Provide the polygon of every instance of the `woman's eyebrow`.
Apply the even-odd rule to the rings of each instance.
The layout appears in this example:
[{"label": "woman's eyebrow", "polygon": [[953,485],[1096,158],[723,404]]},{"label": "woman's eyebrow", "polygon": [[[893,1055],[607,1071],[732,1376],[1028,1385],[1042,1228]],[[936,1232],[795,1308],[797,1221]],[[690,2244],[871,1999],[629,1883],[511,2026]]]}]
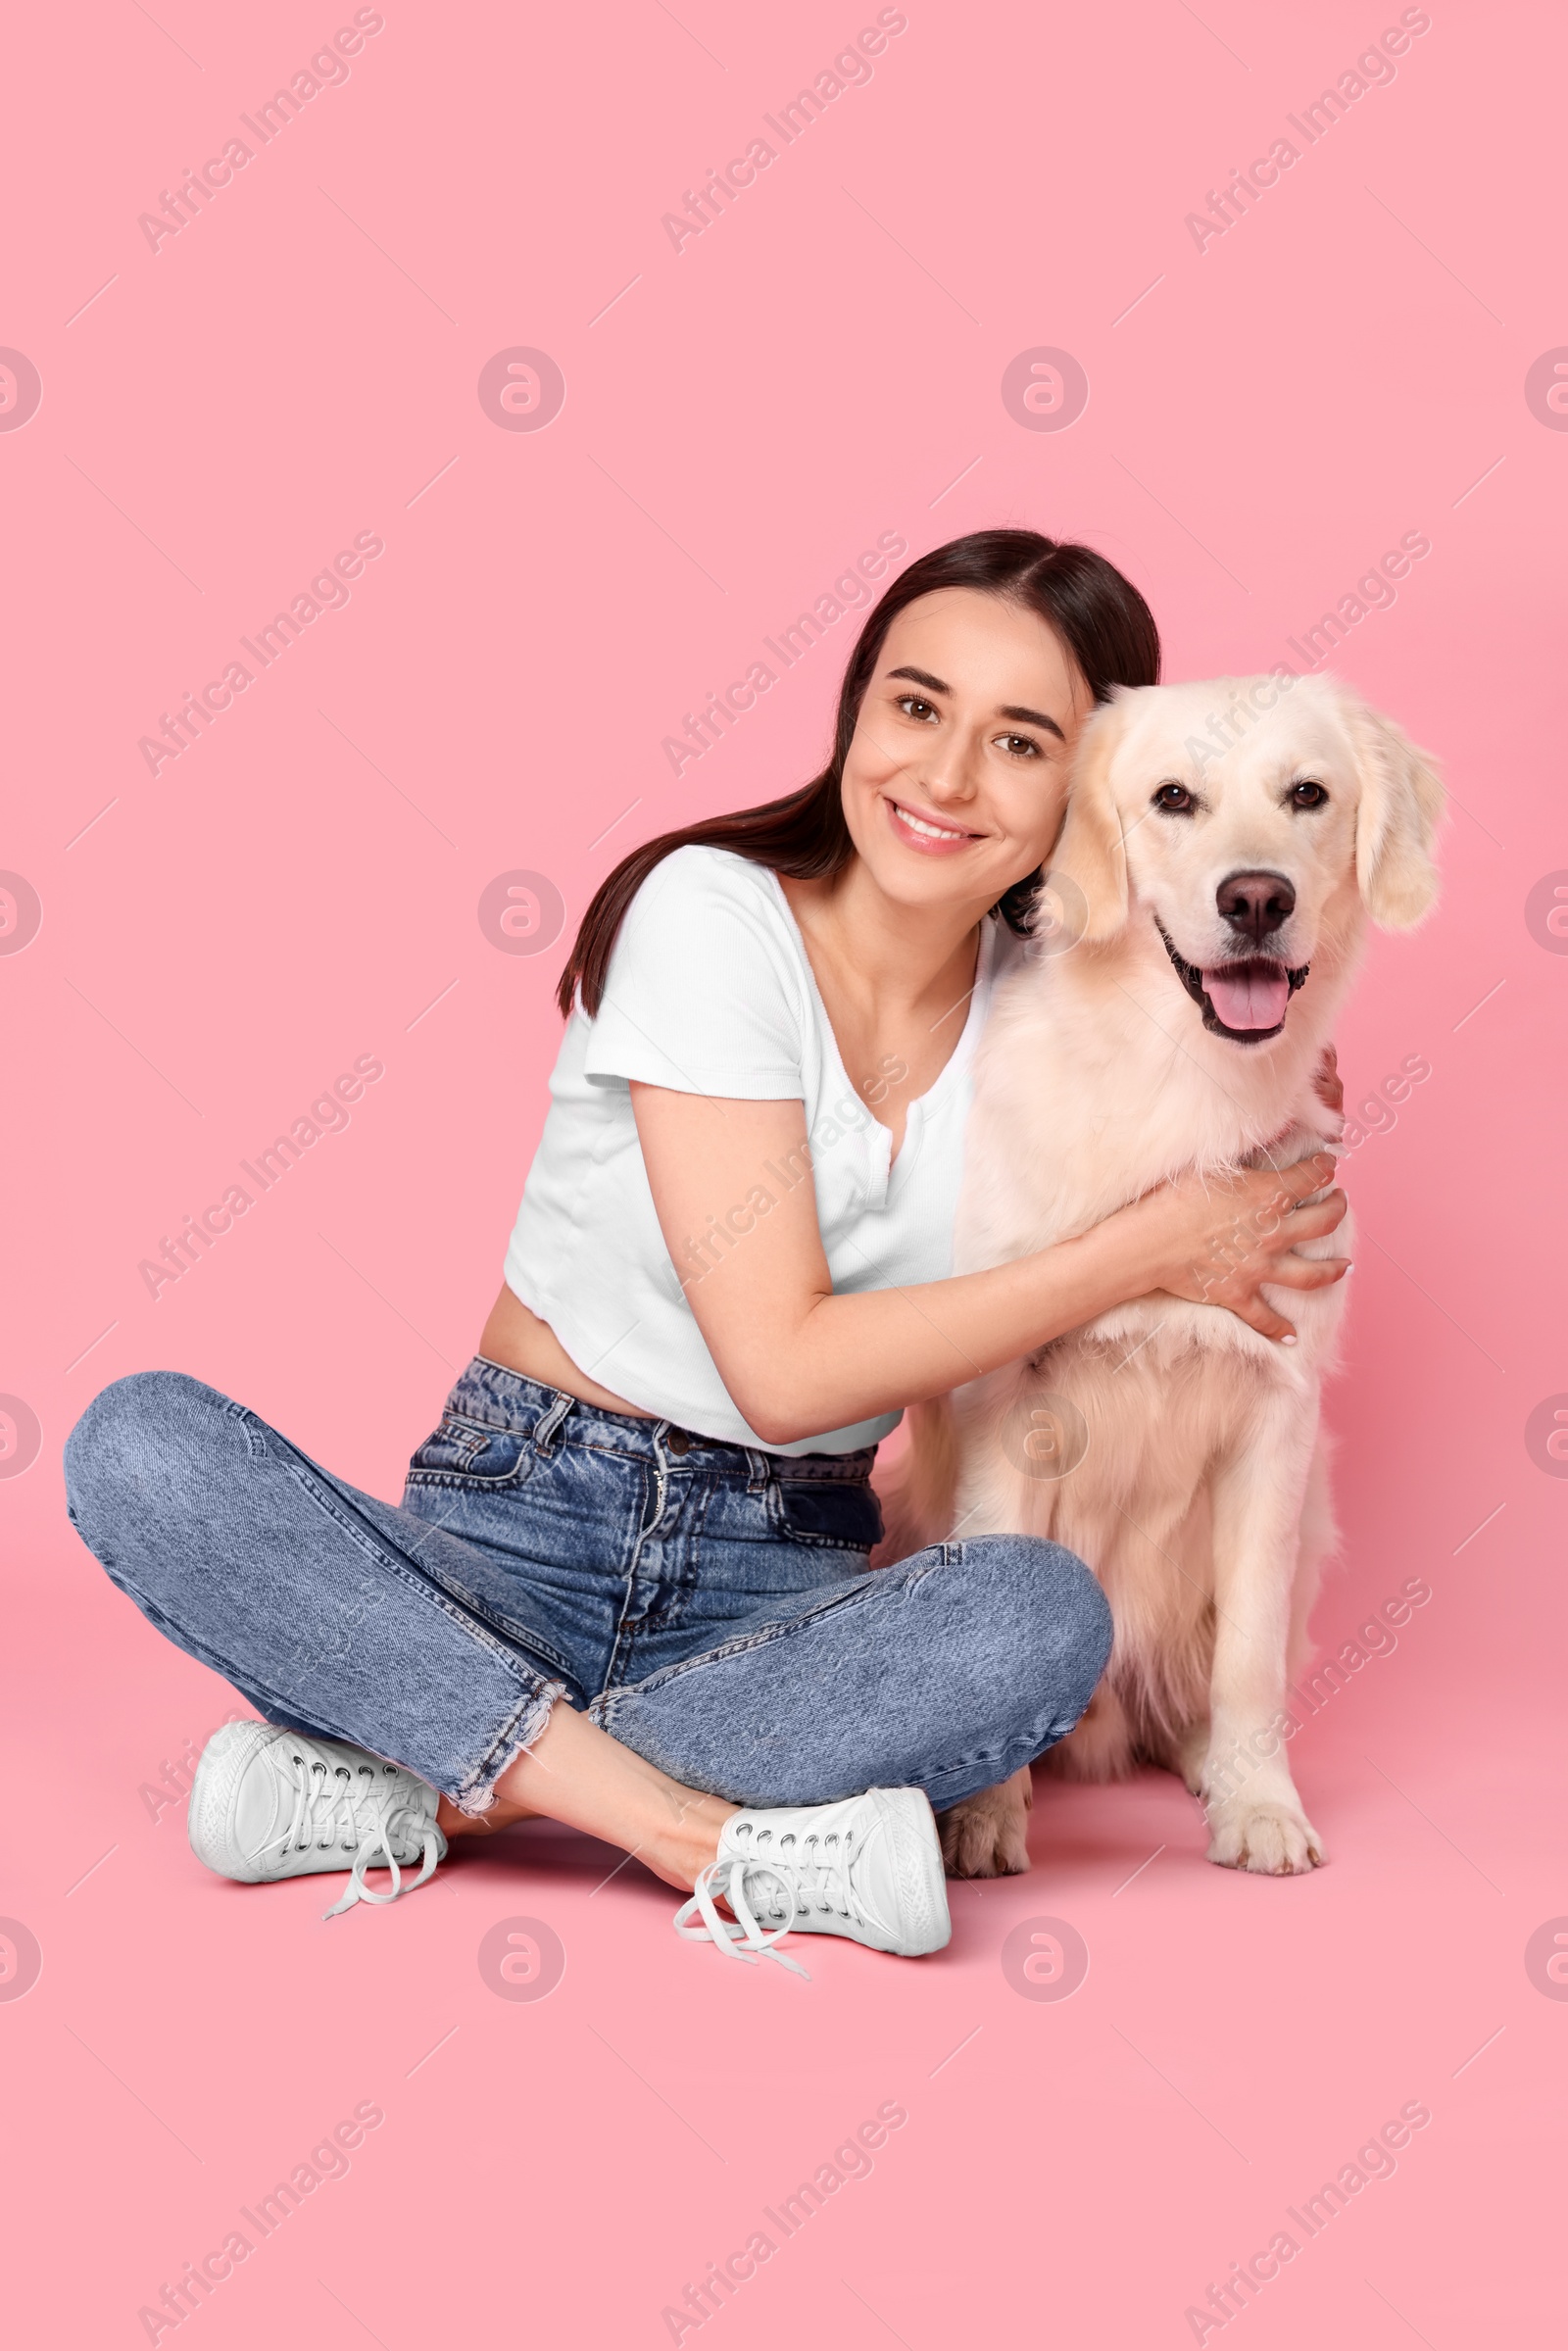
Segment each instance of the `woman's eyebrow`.
[{"label": "woman's eyebrow", "polygon": [[1007,719],[1036,724],[1048,730],[1065,743],[1065,735],[1058,723],[1049,715],[1024,707],[1009,706],[1002,708],[998,714]]},{"label": "woman's eyebrow", "polygon": [[[1063,730],[1056,721],[1047,714],[1022,706],[1006,706],[1000,709],[997,714],[1007,719],[1041,726],[1064,743],[1066,739]],[[889,677],[908,680],[936,693],[951,696],[953,688],[931,673],[910,665],[892,668]]]}]

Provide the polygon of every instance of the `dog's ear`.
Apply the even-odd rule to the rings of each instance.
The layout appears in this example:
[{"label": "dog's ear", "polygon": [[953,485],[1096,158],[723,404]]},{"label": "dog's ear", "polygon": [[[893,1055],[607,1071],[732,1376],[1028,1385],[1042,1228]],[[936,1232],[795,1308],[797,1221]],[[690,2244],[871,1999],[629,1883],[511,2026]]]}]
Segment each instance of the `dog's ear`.
[{"label": "dog's ear", "polygon": [[1445,792],[1434,762],[1396,724],[1353,697],[1346,696],[1345,713],[1356,750],[1361,791],[1356,819],[1356,868],[1359,891],[1373,920],[1383,928],[1403,929],[1419,924],[1435,902],[1439,882],[1432,850],[1445,808]]},{"label": "dog's ear", "polygon": [[1049,862],[1051,872],[1067,874],[1082,894],[1087,911],[1082,937],[1093,943],[1114,938],[1126,923],[1129,906],[1126,857],[1119,815],[1110,787],[1110,768],[1128,722],[1128,706],[1119,696],[1091,714],[1080,737],[1072,767],[1065,817],[1055,850]]}]

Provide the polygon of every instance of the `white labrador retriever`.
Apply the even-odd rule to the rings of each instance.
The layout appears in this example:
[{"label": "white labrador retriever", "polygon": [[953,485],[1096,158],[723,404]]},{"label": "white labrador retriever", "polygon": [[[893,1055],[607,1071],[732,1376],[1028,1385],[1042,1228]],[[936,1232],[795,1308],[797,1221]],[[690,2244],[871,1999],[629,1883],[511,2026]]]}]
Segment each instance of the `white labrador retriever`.
[{"label": "white labrador retriever", "polygon": [[[1395,930],[1418,923],[1436,896],[1432,847],[1444,796],[1431,762],[1392,724],[1332,678],[1276,676],[1123,692],[1088,723],[1029,960],[999,997],[981,1045],[955,1270],[987,1268],[1073,1236],[1182,1170],[1294,1163],[1338,1127],[1314,1095],[1313,1078],[1361,952],[1366,919]],[[1158,1296],[1127,1305],[915,1415],[914,1448],[887,1557],[936,1537],[1011,1531],[1054,1538],[1089,1561],[1106,1591],[1116,1626],[1112,1659],[1082,1722],[1051,1758],[1068,1776],[1109,1780],[1149,1760],[1180,1772],[1205,1805],[1211,1861],[1278,1875],[1305,1871],[1325,1857],[1296,1791],[1283,1745],[1287,1685],[1305,1657],[1307,1616],[1333,1531],[1319,1424],[1320,1381],[1331,1366],[1344,1294],[1340,1284],[1315,1292],[1264,1292],[1299,1332],[1294,1347],[1267,1340],[1223,1307]],[[1026,1870],[1027,1770],[944,1816],[944,1844],[955,1875]],[[1349,1221],[1308,1252],[1348,1255]]]}]

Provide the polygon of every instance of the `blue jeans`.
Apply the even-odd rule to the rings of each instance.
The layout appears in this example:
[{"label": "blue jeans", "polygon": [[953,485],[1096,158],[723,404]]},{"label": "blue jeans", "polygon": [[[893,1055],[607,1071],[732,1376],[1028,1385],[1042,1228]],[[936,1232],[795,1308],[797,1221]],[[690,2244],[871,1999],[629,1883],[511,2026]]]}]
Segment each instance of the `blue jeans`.
[{"label": "blue jeans", "polygon": [[271,1723],[344,1739],[403,1765],[472,1814],[489,1808],[498,1775],[539,1735],[560,1695],[679,1783],[746,1804],[824,1803],[877,1786],[921,1786],[939,1810],[1004,1779],[1072,1729],[1102,1672],[1112,1637],[1108,1606],[1088,1568],[1055,1543],[1017,1536],[950,1543],[874,1572],[865,1563],[880,1521],[868,1481],[873,1454],[772,1456],[589,1405],[477,1357],[455,1385],[437,1430],[413,1457],[401,1509],[354,1489],[309,1459],[246,1408],[185,1375],[154,1371],[119,1380],[92,1402],[66,1445],[71,1519],[111,1577],[164,1635],[228,1680]]}]

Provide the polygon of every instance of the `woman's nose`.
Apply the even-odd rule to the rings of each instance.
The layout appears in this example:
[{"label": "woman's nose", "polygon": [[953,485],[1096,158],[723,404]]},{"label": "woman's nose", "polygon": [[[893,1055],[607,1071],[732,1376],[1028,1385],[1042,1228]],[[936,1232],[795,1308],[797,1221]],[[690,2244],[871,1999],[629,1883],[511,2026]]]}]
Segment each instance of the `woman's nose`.
[{"label": "woman's nose", "polygon": [[919,766],[920,780],[933,799],[946,805],[972,801],[978,786],[978,763],[972,747],[955,736],[934,747]]}]

